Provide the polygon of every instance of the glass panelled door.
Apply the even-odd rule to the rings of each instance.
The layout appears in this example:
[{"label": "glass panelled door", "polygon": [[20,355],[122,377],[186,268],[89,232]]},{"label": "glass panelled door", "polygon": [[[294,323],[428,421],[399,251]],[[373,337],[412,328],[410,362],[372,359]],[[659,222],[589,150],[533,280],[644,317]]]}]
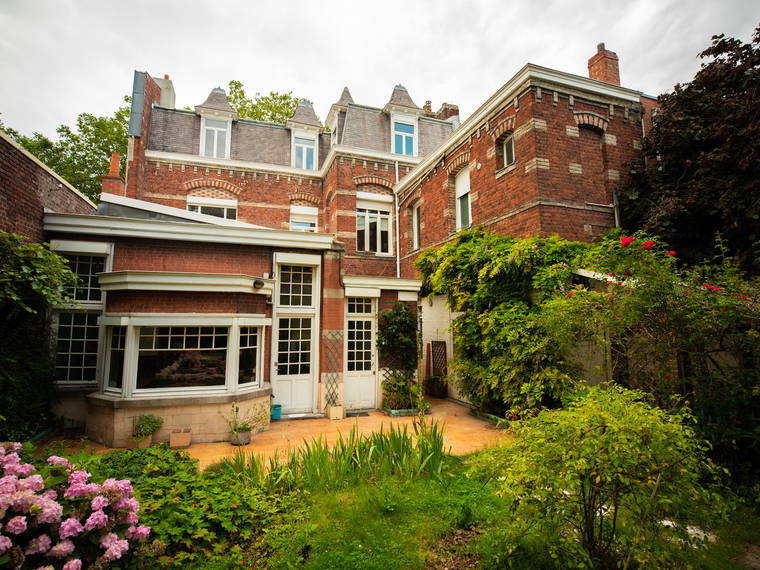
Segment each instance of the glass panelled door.
[{"label": "glass panelled door", "polygon": [[347,408],[376,408],[376,395],[375,354],[375,323],[372,308],[372,299],[354,298],[349,298],[346,325],[346,366],[344,392],[345,404]]},{"label": "glass panelled door", "polygon": [[276,360],[274,366],[273,390],[276,403],[281,404],[285,412],[311,412],[313,405],[313,372],[312,368],[313,318],[309,317],[289,317],[276,318]]}]

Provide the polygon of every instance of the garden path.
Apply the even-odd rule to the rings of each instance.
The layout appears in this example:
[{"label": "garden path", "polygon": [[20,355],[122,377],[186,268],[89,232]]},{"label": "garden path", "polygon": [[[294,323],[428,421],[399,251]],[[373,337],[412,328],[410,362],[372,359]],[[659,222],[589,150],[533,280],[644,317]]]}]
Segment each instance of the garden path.
[{"label": "garden path", "polygon": [[[296,448],[321,435],[328,444],[336,443],[340,434],[347,435],[354,425],[362,435],[381,430],[381,426],[407,426],[411,434],[416,416],[392,418],[378,411],[370,411],[367,416],[350,417],[342,420],[330,420],[326,418],[306,419],[286,419],[272,422],[268,430],[254,435],[249,445],[237,447],[225,442],[192,444],[186,451],[199,460],[200,467],[204,468],[234,454],[239,449],[262,456],[266,459],[272,455]],[[444,445],[455,455],[468,454],[508,440],[507,436],[490,422],[473,416],[467,407],[449,400],[431,399],[431,412],[426,418],[437,421],[444,426]]]}]

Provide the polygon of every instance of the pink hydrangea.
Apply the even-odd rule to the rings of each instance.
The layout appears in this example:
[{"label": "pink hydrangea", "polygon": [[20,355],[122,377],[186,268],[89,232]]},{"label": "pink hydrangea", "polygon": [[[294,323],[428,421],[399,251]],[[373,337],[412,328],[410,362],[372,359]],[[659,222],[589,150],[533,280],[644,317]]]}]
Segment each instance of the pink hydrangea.
[{"label": "pink hydrangea", "polygon": [[109,478],[101,485],[104,492],[112,493],[119,496],[127,496],[132,495],[133,491],[131,483],[129,480],[117,480]]},{"label": "pink hydrangea", "polygon": [[66,562],[62,568],[62,570],[81,570],[82,566],[82,563],[80,559],[74,559]]},{"label": "pink hydrangea", "polygon": [[64,558],[70,555],[74,552],[75,546],[71,540],[65,539],[58,543],[48,552],[48,556],[56,558]]},{"label": "pink hydrangea", "polygon": [[10,539],[6,536],[0,535],[0,554],[2,554],[7,550],[12,547],[12,543]]},{"label": "pink hydrangea", "polygon": [[123,522],[125,522],[129,524],[137,524],[139,521],[139,519],[135,512],[129,512],[123,520]]},{"label": "pink hydrangea", "polygon": [[63,507],[55,501],[44,497],[39,497],[37,500],[37,505],[41,508],[41,512],[36,517],[37,523],[55,523],[60,521],[63,511]]},{"label": "pink hydrangea", "polygon": [[126,510],[132,512],[137,512],[139,509],[139,503],[135,498],[131,497],[122,497],[118,502],[113,505],[113,508],[119,510]]},{"label": "pink hydrangea", "polygon": [[114,544],[107,548],[106,553],[105,551],[104,555],[106,559],[113,560],[121,558],[122,554],[126,552],[129,548],[129,544],[127,540],[117,540]]},{"label": "pink hydrangea", "polygon": [[91,502],[91,508],[94,510],[101,510],[109,505],[109,500],[105,497],[101,495],[97,495]]},{"label": "pink hydrangea", "polygon": [[11,453],[6,453],[2,459],[2,464],[6,467],[10,465],[19,464],[20,460],[18,453],[13,452]]},{"label": "pink hydrangea", "polygon": [[73,468],[73,465],[65,458],[57,456],[51,456],[47,458],[47,463],[52,466],[64,466],[68,468]]},{"label": "pink hydrangea", "polygon": [[76,536],[85,529],[77,519],[72,517],[67,519],[61,523],[59,533],[61,539],[64,539]]},{"label": "pink hydrangea", "polygon": [[27,527],[27,521],[25,516],[15,516],[8,521],[5,525],[5,531],[10,534],[14,534],[18,535],[26,531]]},{"label": "pink hydrangea", "polygon": [[30,464],[13,463],[4,466],[4,471],[5,475],[17,475],[23,477],[25,477],[29,475],[35,470],[34,466]]},{"label": "pink hydrangea", "polygon": [[102,528],[106,526],[108,522],[108,517],[102,510],[98,510],[93,512],[88,518],[84,526],[85,530],[91,530],[97,528]]},{"label": "pink hydrangea", "polygon": [[41,491],[44,487],[44,480],[40,474],[36,474],[25,478],[26,479],[19,480],[17,487],[20,490],[27,490],[36,492]]},{"label": "pink hydrangea", "polygon": [[52,542],[50,537],[46,534],[43,534],[31,540],[24,551],[25,554],[30,555],[39,553],[42,554],[46,553],[50,550]]},{"label": "pink hydrangea", "polygon": [[97,495],[101,491],[100,485],[93,483],[89,484],[79,483],[73,483],[66,491],[64,495],[67,498],[71,498]]},{"label": "pink hydrangea", "polygon": [[138,526],[140,527],[131,526],[126,530],[125,534],[128,539],[132,539],[143,540],[149,536],[151,529],[150,527],[144,525]]},{"label": "pink hydrangea", "polygon": [[84,484],[89,478],[92,475],[86,471],[82,470],[78,470],[73,472],[69,475],[68,482],[71,484]]}]

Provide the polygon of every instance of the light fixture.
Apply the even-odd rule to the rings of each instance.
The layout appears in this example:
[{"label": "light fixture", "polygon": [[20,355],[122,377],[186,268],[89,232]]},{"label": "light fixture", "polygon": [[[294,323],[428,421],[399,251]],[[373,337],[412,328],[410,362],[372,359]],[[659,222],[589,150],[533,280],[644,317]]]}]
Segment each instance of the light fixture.
[{"label": "light fixture", "polygon": [[260,289],[264,287],[265,283],[262,279],[256,278],[253,283],[253,287],[256,289]]}]

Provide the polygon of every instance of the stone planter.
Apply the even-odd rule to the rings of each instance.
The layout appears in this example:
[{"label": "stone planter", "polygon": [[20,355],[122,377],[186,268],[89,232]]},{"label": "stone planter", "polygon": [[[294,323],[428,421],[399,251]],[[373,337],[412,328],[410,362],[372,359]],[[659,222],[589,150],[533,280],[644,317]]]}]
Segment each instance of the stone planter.
[{"label": "stone planter", "polygon": [[239,432],[231,432],[230,437],[230,443],[237,446],[246,445],[250,444],[251,440],[251,431],[241,431]]},{"label": "stone planter", "polygon": [[330,420],[341,420],[345,418],[345,411],[344,406],[340,405],[336,405],[332,406],[327,406],[327,414]]},{"label": "stone planter", "polygon": [[131,437],[128,439],[127,446],[128,449],[145,449],[149,447],[152,443],[152,435],[148,435],[141,438]]},{"label": "stone planter", "polygon": [[186,448],[190,446],[192,438],[192,432],[190,428],[184,428],[175,430],[170,434],[169,443],[171,448]]}]

